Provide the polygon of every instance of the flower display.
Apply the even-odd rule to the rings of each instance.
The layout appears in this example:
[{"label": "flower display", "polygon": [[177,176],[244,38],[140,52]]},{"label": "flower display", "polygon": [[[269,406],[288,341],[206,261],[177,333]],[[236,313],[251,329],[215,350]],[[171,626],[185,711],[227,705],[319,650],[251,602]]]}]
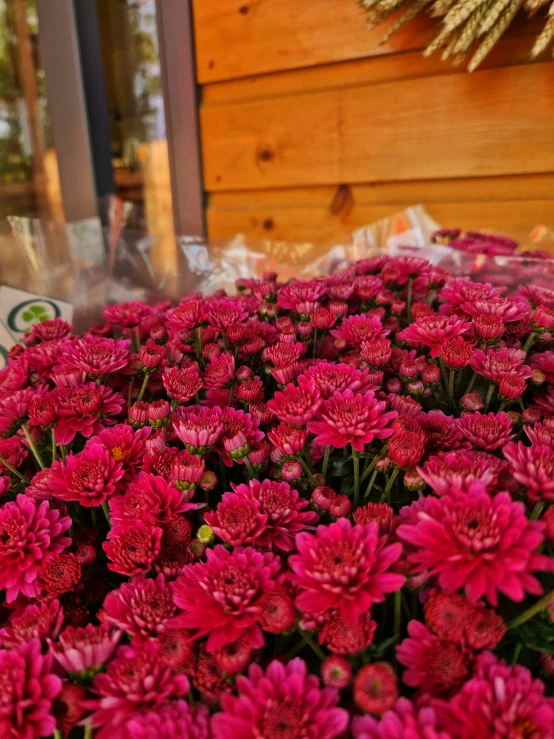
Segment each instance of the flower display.
[{"label": "flower display", "polygon": [[[384,253],[359,261],[335,274],[283,283],[275,273],[237,281],[237,294],[185,295],[178,304],[133,302],[106,307],[103,322],[80,336],[60,318],[33,327],[13,351],[0,379],[0,733],[8,738],[167,739],[301,739],[461,739],[554,737],[553,661],[554,629],[554,294],[535,268],[532,284],[517,286],[518,276],[475,259],[467,276],[453,260],[434,265],[415,255],[391,257]],[[446,232],[437,237],[470,254],[512,252],[511,242]]]}]

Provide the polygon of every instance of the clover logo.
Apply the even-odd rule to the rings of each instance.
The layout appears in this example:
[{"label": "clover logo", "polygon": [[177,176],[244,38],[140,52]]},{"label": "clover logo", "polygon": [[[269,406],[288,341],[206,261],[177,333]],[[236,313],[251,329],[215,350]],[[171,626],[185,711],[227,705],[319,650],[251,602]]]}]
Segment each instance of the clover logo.
[{"label": "clover logo", "polygon": [[8,327],[13,331],[26,333],[35,323],[42,323],[47,320],[56,318],[60,316],[60,312],[59,308],[53,301],[46,299],[33,299],[18,304],[11,310],[7,320]]}]

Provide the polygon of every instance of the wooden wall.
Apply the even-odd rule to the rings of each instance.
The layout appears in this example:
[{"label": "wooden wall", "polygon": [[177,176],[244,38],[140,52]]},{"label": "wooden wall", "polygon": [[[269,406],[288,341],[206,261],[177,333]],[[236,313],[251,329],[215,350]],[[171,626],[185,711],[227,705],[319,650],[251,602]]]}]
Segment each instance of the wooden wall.
[{"label": "wooden wall", "polygon": [[348,237],[354,228],[420,202],[441,225],[499,229],[523,239],[538,222],[554,226],[554,63],[547,54],[532,65],[527,62],[533,35],[542,24],[521,19],[490,55],[480,70],[470,74],[435,55],[425,60],[419,52],[437,32],[437,24],[421,18],[382,46],[378,43],[384,29],[369,30],[354,0],[193,0],[198,82],[202,89],[200,115],[208,230],[211,238],[225,238],[241,232],[255,239],[318,240],[328,242]]}]

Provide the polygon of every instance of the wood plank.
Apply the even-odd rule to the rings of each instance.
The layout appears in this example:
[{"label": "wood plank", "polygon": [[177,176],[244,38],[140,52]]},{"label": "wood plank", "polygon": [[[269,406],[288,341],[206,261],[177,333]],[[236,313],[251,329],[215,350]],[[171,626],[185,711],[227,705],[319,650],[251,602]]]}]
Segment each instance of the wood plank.
[{"label": "wood plank", "polygon": [[193,9],[196,53],[197,79],[201,83],[343,60],[386,54],[392,51],[421,48],[432,39],[437,29],[436,23],[422,17],[405,27],[384,46],[378,45],[384,33],[384,28],[368,29],[363,12],[353,0],[239,0],[232,2],[225,0],[194,0]]},{"label": "wood plank", "polygon": [[205,188],[209,191],[380,181],[448,178],[548,172],[554,170],[554,62],[449,75],[447,80],[438,76],[280,97],[267,100],[202,107],[200,112],[202,136]]},{"label": "wood plank", "polygon": [[[335,214],[327,206],[312,204],[296,204],[291,200],[289,207],[268,205],[264,207],[255,205],[234,209],[230,208],[208,207],[207,214],[209,239],[228,239],[241,232],[249,239],[261,241],[267,240],[304,241],[326,243],[349,241],[352,231],[359,227],[389,216],[406,206],[406,202],[388,203],[353,203],[351,207]],[[536,224],[554,224],[554,200],[550,199],[534,200],[516,200],[460,202],[431,202],[426,206],[429,213],[440,225],[470,229],[487,229],[508,234],[523,242]]]},{"label": "wood plank", "polygon": [[[450,59],[444,60],[437,54],[425,57],[417,50],[307,68],[207,84],[202,87],[202,104],[207,105],[241,102],[272,97],[361,85],[433,75],[460,73],[460,66],[453,65]],[[528,35],[502,39],[483,62],[481,70],[528,63],[530,51],[536,37],[531,29]],[[549,58],[549,50],[545,50],[535,62],[544,61]]]},{"label": "wood plank", "polygon": [[293,207],[299,205],[324,207],[335,213],[341,210],[340,204],[349,203],[371,205],[412,205],[417,202],[429,203],[490,201],[554,200],[554,173],[545,174],[513,176],[400,182],[367,183],[350,186],[346,184],[332,186],[220,192],[212,193],[209,198],[209,209],[238,210],[256,207]]},{"label": "wood plank", "polygon": [[[214,81],[256,75],[283,70],[307,67],[339,61],[386,55],[392,52],[422,49],[439,32],[439,22],[421,15],[403,28],[385,44],[381,46],[380,42],[388,26],[368,29],[364,14],[354,0],[244,0],[193,0],[197,72],[197,79],[202,84]],[[508,36],[529,35],[544,25],[544,14],[539,13],[532,21],[522,11],[508,29]]]}]

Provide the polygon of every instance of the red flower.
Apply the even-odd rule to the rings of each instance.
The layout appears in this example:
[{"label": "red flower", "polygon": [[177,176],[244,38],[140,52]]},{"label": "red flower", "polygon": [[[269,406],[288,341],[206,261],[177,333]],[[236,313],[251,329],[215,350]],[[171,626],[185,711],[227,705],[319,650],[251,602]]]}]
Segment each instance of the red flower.
[{"label": "red flower", "polygon": [[86,372],[88,377],[95,380],[106,375],[120,371],[128,365],[130,356],[130,340],[120,340],[91,336],[68,343],[59,358],[59,364],[55,367],[55,371],[62,372],[77,370]]},{"label": "red flower", "polygon": [[452,339],[468,331],[471,324],[456,316],[446,316],[434,315],[432,316],[426,316],[415,322],[402,331],[401,338],[411,346],[420,347],[429,347],[431,351],[431,357],[437,357],[441,354],[442,346],[447,340]]},{"label": "red flower", "polygon": [[21,614],[12,616],[5,627],[0,630],[0,641],[3,647],[10,649],[17,649],[19,645],[24,644],[34,639],[38,639],[43,647],[48,638],[56,639],[62,626],[64,615],[58,600],[53,600],[48,603],[43,603],[39,605],[31,604],[27,606]]},{"label": "red flower", "polygon": [[473,351],[471,343],[458,336],[444,342],[441,349],[441,353],[446,367],[456,370],[462,369],[468,365],[472,357]]},{"label": "red flower", "polygon": [[322,678],[324,686],[340,690],[346,688],[350,684],[352,677],[352,668],[349,661],[344,657],[337,655],[331,655],[324,660],[321,669]]},{"label": "red flower", "polygon": [[115,657],[108,665],[107,672],[98,674],[93,682],[93,690],[98,697],[88,703],[88,707],[94,710],[91,719],[94,727],[104,727],[105,731],[99,732],[99,737],[106,739],[137,713],[147,713],[164,705],[172,698],[185,696],[189,688],[189,682],[185,675],[176,673],[160,662],[157,643],[150,639],[137,646],[120,646]]},{"label": "red flower", "polygon": [[121,629],[130,635],[143,637],[154,636],[164,632],[168,622],[176,614],[176,608],[173,602],[172,590],[171,585],[166,584],[164,575],[160,574],[154,579],[147,579],[140,575],[134,578],[132,582],[122,584],[119,589],[112,590],[106,597],[100,617],[103,622]]},{"label": "red flower", "polygon": [[301,532],[296,538],[296,546],[299,553],[289,557],[289,565],[293,572],[292,579],[300,589],[296,602],[298,609],[311,613],[318,614],[335,607],[340,616],[350,623],[357,623],[362,614],[368,610],[374,602],[382,602],[388,593],[398,590],[404,582],[404,577],[387,571],[401,554],[401,544],[386,545],[386,537],[379,537],[378,526],[374,524],[353,526],[345,517],[328,526],[318,526],[315,535]]},{"label": "red flower", "polygon": [[473,444],[478,447],[492,451],[505,445],[514,435],[510,418],[506,413],[502,412],[496,414],[491,413],[484,415],[479,412],[463,414],[459,421],[459,428],[464,436]]},{"label": "red flower", "polygon": [[381,714],[392,708],[398,697],[398,681],[394,670],[390,664],[383,662],[375,662],[361,668],[356,675],[354,682],[354,700],[360,709],[368,713]]},{"label": "red flower", "polygon": [[542,542],[542,524],[527,520],[523,504],[512,500],[508,493],[501,493],[491,498],[480,483],[474,483],[467,492],[458,491],[440,498],[428,497],[422,510],[417,513],[415,523],[400,525],[396,532],[399,538],[416,548],[409,558],[419,572],[429,570],[430,575],[437,575],[439,586],[450,593],[464,587],[468,600],[475,602],[485,595],[493,606],[497,604],[499,591],[515,602],[523,601],[526,592],[538,595],[543,589],[531,572],[550,568],[548,558],[534,553]]},{"label": "red flower", "polygon": [[275,392],[274,397],[267,403],[268,407],[280,421],[289,424],[293,426],[302,427],[315,416],[321,404],[322,400],[320,393],[313,380],[308,380],[297,387],[291,384],[286,385],[283,392]]},{"label": "red flower", "polygon": [[492,455],[485,452],[469,451],[460,449],[452,452],[441,452],[437,455],[428,458],[422,467],[418,467],[418,472],[436,494],[443,495],[460,490],[467,491],[473,482],[477,481],[490,488],[496,487],[498,480],[498,476],[506,464]]},{"label": "red flower", "polygon": [[56,727],[56,720],[52,714],[53,702],[62,690],[62,680],[52,673],[52,655],[41,655],[40,641],[34,639],[21,645],[16,649],[0,651],[0,736],[17,739],[32,739],[51,735]]},{"label": "red flower", "polygon": [[277,587],[268,591],[257,600],[255,604],[256,608],[256,618],[262,629],[271,633],[279,634],[288,631],[293,627],[296,620],[296,612],[292,598],[282,589]]},{"label": "red flower", "polygon": [[280,424],[268,432],[267,438],[282,455],[294,456],[300,453],[304,448],[306,444],[309,432],[305,429],[293,428],[285,424]]},{"label": "red flower", "polygon": [[164,387],[169,397],[174,400],[180,403],[187,403],[202,387],[202,383],[198,376],[198,372],[193,368],[185,368],[183,369],[172,367],[165,372],[162,376]]},{"label": "red flower", "polygon": [[207,561],[188,566],[175,584],[174,598],[177,605],[185,612],[174,619],[174,625],[195,631],[195,639],[208,635],[207,648],[210,652],[220,649],[228,643],[236,641],[243,635],[248,638],[255,649],[264,645],[263,634],[255,621],[256,614],[253,605],[263,594],[273,588],[280,568],[280,561],[270,553],[261,554],[250,547],[239,547],[230,552],[221,546],[216,546],[213,550],[207,549]]},{"label": "red flower", "polygon": [[108,540],[102,546],[108,558],[108,569],[123,575],[132,576],[149,572],[160,552],[162,532],[161,528],[147,524],[139,519],[128,525],[118,524],[111,528],[108,534]]},{"label": "red flower", "polygon": [[83,451],[78,454],[69,454],[64,462],[55,462],[52,468],[53,475],[50,481],[51,495],[66,501],[76,501],[85,507],[99,506],[115,493],[118,483],[124,475],[124,470],[121,464],[114,461],[108,450],[99,444],[89,442]]},{"label": "red flower", "polygon": [[426,436],[424,432],[419,426],[412,432],[406,431],[401,428],[395,429],[389,441],[388,455],[394,464],[403,469],[407,469],[416,465],[424,455],[426,442]]},{"label": "red flower", "polygon": [[317,419],[308,423],[308,430],[316,434],[316,442],[321,446],[333,446],[337,448],[344,448],[349,442],[358,453],[364,451],[366,445],[371,443],[376,438],[382,439],[392,435],[392,429],[387,427],[388,423],[397,416],[396,412],[384,412],[386,405],[384,401],[377,401],[373,392],[367,392],[363,394],[355,394],[350,390],[346,390],[342,393],[336,391],[330,399],[324,402],[318,414]]},{"label": "red flower", "polygon": [[543,444],[534,444],[529,447],[524,446],[522,442],[510,442],[503,448],[503,453],[510,463],[512,472],[515,479],[527,488],[527,496],[534,501],[541,500],[554,501],[554,449],[550,446]]},{"label": "red flower", "polygon": [[98,386],[94,383],[73,387],[59,387],[54,393],[60,409],[60,419],[55,428],[56,441],[60,444],[70,444],[78,433],[87,438],[102,431],[104,427],[113,425],[117,422],[114,417],[123,409],[124,401],[121,395],[102,385]]},{"label": "red flower", "polygon": [[320,689],[318,678],[308,673],[306,663],[297,657],[284,665],[276,660],[270,663],[265,672],[256,663],[250,666],[248,677],[242,677],[237,681],[238,697],[226,692],[221,697],[222,712],[215,715],[211,721],[215,739],[228,739],[232,737],[258,737],[312,736],[321,739],[331,739],[341,736],[346,730],[348,723],[348,714],[346,710],[337,707],[338,697],[337,691],[330,688]]},{"label": "red flower", "polygon": [[71,538],[62,535],[71,526],[71,518],[60,515],[59,511],[51,508],[47,501],[38,502],[23,495],[19,495],[15,501],[5,503],[0,509],[0,589],[6,589],[6,600],[9,604],[21,593],[30,599],[39,594],[38,576],[41,565],[54,555],[61,553],[71,542]]},{"label": "red flower", "polygon": [[325,644],[330,651],[336,654],[345,655],[358,654],[372,643],[377,629],[377,623],[370,619],[369,612],[361,615],[358,623],[349,623],[335,613],[328,618],[320,632],[319,637],[320,644]]},{"label": "red flower", "polygon": [[512,350],[505,348],[501,348],[500,350],[488,349],[484,352],[479,349],[474,351],[470,364],[473,370],[492,382],[499,383],[501,379],[507,375],[511,376],[516,375],[525,379],[531,376],[532,372],[529,366],[522,364],[522,358],[521,353],[516,350]]},{"label": "red flower", "polygon": [[132,301],[118,305],[108,306],[104,309],[103,316],[104,320],[115,325],[120,328],[133,328],[146,319],[155,314],[155,308],[136,301]]},{"label": "red flower", "polygon": [[47,560],[42,566],[39,575],[41,588],[50,596],[56,597],[73,590],[81,580],[82,573],[79,561],[73,553],[57,554]]},{"label": "red flower", "polygon": [[380,318],[376,315],[370,316],[363,314],[353,315],[344,318],[339,328],[331,330],[330,333],[333,337],[346,343],[346,345],[353,347],[359,347],[364,342],[371,342],[385,337],[390,332],[383,328]]}]

